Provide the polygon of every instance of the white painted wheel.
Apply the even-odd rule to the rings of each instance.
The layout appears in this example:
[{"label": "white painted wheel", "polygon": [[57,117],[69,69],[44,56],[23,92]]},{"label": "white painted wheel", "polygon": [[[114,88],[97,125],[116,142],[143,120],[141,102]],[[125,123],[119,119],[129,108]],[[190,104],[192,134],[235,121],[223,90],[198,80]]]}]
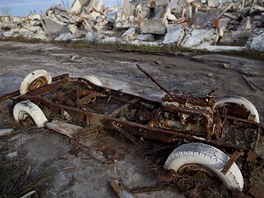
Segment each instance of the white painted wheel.
[{"label": "white painted wheel", "polygon": [[255,106],[248,100],[242,97],[238,96],[228,96],[220,98],[219,98],[216,104],[218,107],[222,107],[228,104],[233,104],[242,105],[249,111],[252,116],[254,116],[254,121],[258,123],[259,123],[259,115],[257,110]]},{"label": "white painted wheel", "polygon": [[96,85],[101,86],[103,85],[101,81],[96,77],[92,75],[86,75],[88,76],[83,76],[82,78]]},{"label": "white painted wheel", "polygon": [[14,106],[13,111],[13,116],[15,120],[15,121],[19,122],[24,120],[30,116],[36,125],[37,127],[41,128],[45,126],[45,122],[46,124],[48,121],[46,117],[40,108],[35,104],[29,101],[21,101]]},{"label": "white painted wheel", "polygon": [[23,95],[29,92],[46,85],[51,83],[52,82],[52,78],[50,74],[47,71],[43,70],[36,70],[31,73],[27,75],[21,83],[20,86],[20,94]]},{"label": "white painted wheel", "polygon": [[206,144],[198,143],[190,143],[188,144],[184,144],[176,148],[169,156],[166,162],[164,168],[167,169],[172,169],[177,172],[182,167],[193,164],[197,165],[201,165],[207,168],[221,179],[221,180],[226,187],[231,190],[236,189],[242,190],[244,183],[243,177],[237,165],[234,163],[225,175],[221,171],[224,167],[227,162],[228,162],[229,158],[225,153],[218,149],[212,146]]}]

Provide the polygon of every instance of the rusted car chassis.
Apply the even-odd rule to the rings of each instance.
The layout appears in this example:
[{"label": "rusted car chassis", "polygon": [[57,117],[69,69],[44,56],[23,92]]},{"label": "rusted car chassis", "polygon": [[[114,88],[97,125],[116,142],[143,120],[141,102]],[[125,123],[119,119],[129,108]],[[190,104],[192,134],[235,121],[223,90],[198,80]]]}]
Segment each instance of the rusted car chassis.
[{"label": "rusted car chassis", "polygon": [[[17,102],[25,100],[29,100],[37,104],[45,106],[63,116],[66,112],[74,120],[80,121],[87,125],[98,125],[118,131],[134,143],[138,141],[134,136],[158,141],[168,143],[174,142],[180,138],[190,141],[196,141],[220,147],[230,148],[247,151],[256,149],[259,142],[259,138],[263,125],[250,120],[245,118],[239,118],[234,116],[224,115],[219,115],[219,111],[215,105],[216,97],[210,94],[203,98],[179,95],[169,93],[163,97],[162,102],[149,100],[145,98],[137,96],[111,89],[97,86],[86,80],[81,78],[71,78],[67,75],[61,75],[52,79],[52,83],[32,91],[24,95],[20,95],[18,91],[0,97],[0,102],[9,98]],[[243,123],[243,127],[254,129],[252,140],[249,144],[238,145],[237,135],[231,139],[224,138],[226,133],[230,133],[228,126],[230,122],[239,126]],[[119,100],[122,104],[111,112],[98,113],[88,107],[91,104],[96,103],[97,98],[104,98],[107,106],[110,100]],[[69,85],[77,85],[76,90],[69,95],[71,96],[66,96],[65,89]],[[169,118],[176,114],[180,123],[176,123],[175,118]],[[47,97],[53,93],[57,98]],[[176,103],[176,105],[170,105],[170,103]],[[243,109],[238,111],[243,113]],[[198,117],[198,121],[193,118]],[[251,146],[254,141],[254,147]],[[201,134],[204,130],[205,134]]]},{"label": "rusted car chassis", "polygon": [[[264,127],[259,121],[258,113],[254,106],[248,101],[256,113],[254,114],[244,105],[228,104],[221,106],[217,100],[215,95],[211,91],[206,97],[194,97],[168,91],[143,69],[140,67],[138,68],[163,90],[167,93],[162,99],[162,101],[156,101],[115,90],[97,85],[93,82],[84,78],[70,78],[68,74],[55,77],[51,79],[51,75],[45,79],[46,71],[41,70],[43,77],[37,73],[32,72],[29,76],[34,77],[30,83],[24,83],[27,81],[22,81],[21,85],[26,84],[28,89],[23,89],[0,97],[0,103],[8,99],[13,100],[15,104],[14,110],[19,103],[23,108],[24,101],[31,101],[43,116],[44,120],[51,120],[58,117],[71,121],[75,121],[84,125],[97,125],[117,131],[133,143],[136,144],[145,139],[171,144],[176,146],[183,145],[187,143],[195,143],[189,145],[187,150],[193,147],[199,149],[196,143],[203,148],[206,155],[206,149],[212,150],[208,153],[216,152],[221,153],[213,148],[216,147],[230,154],[230,158],[225,163],[221,170],[221,174],[226,175],[230,174],[230,170],[234,168],[235,162],[240,156],[244,156],[247,161],[253,161],[258,157],[257,152],[258,145],[260,141],[260,137]],[[232,185],[227,185],[230,189],[235,188],[242,190],[243,186],[242,177],[238,170],[234,173],[241,178],[239,185],[232,181]],[[173,164],[176,156],[172,153],[168,158],[165,166],[170,169]],[[24,123],[28,121],[34,123],[30,116],[26,116],[18,121]],[[228,181],[234,177],[227,176],[223,181]],[[187,148],[183,147],[176,147],[184,150]],[[208,147],[205,145],[210,145],[215,147]],[[203,159],[197,160],[202,163]],[[222,152],[221,156],[226,155]],[[21,91],[27,92],[22,94]],[[36,79],[33,75],[37,75]]]}]

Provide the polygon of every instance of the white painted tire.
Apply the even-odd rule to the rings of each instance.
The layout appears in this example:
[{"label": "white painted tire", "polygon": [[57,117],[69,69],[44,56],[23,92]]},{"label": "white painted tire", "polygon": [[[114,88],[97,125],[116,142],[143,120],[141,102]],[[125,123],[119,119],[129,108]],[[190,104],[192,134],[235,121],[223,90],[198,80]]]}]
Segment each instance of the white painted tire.
[{"label": "white painted tire", "polygon": [[83,76],[82,78],[96,85],[101,86],[103,85],[101,81],[96,77],[92,75],[86,75],[88,76]]},{"label": "white painted tire", "polygon": [[226,97],[219,98],[217,102],[216,101],[216,106],[220,107],[225,105],[229,103],[234,104],[242,105],[255,117],[254,121],[258,123],[259,123],[259,115],[257,110],[255,106],[248,100],[242,97],[238,96],[224,96]]},{"label": "white painted tire", "polygon": [[221,171],[227,162],[228,162],[229,158],[225,153],[218,149],[212,146],[206,144],[200,143],[191,143],[187,144],[184,144],[176,148],[169,156],[164,166],[165,169],[172,169],[177,172],[179,169],[185,165],[192,164],[196,164],[204,166],[210,169],[214,174],[218,176],[226,187],[231,190],[238,189],[242,191],[244,185],[244,181],[241,172],[236,164],[234,163],[229,170],[225,175]]},{"label": "white painted tire", "polygon": [[20,94],[23,95],[29,92],[29,88],[31,84],[32,83],[37,79],[42,77],[46,79],[48,85],[49,84],[52,82],[52,78],[50,74],[47,71],[43,70],[36,70],[26,76],[22,82],[21,81],[20,88]]},{"label": "white painted tire", "polygon": [[29,101],[21,101],[14,106],[13,111],[13,116],[15,120],[16,121],[18,122],[23,120],[28,116],[30,116],[33,120],[37,127],[40,128],[44,127],[45,125],[48,121],[46,117],[40,108],[35,104]]}]

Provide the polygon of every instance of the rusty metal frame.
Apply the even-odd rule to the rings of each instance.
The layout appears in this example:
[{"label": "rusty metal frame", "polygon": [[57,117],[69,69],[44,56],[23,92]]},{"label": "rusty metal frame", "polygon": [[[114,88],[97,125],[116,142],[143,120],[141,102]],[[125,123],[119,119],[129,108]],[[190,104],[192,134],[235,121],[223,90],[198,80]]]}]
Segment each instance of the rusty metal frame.
[{"label": "rusty metal frame", "polygon": [[[252,149],[225,142],[218,141],[211,138],[210,132],[213,120],[211,120],[211,112],[201,109],[193,109],[181,107],[172,107],[162,106],[161,102],[147,99],[107,88],[97,86],[84,79],[78,78],[71,78],[66,74],[53,78],[53,83],[37,89],[25,95],[19,95],[19,91],[13,92],[0,97],[0,103],[7,99],[11,99],[17,102],[24,100],[29,100],[36,103],[41,104],[58,113],[62,116],[65,111],[75,120],[81,121],[86,125],[90,125],[92,124],[102,126],[117,131],[133,143],[136,144],[140,141],[133,136],[156,140],[165,143],[170,143],[175,142],[180,138],[189,141],[196,141],[205,143],[220,147],[231,148],[237,150],[226,165],[223,172],[227,172],[231,166],[244,151],[252,151]],[[125,109],[139,102],[144,102],[161,107],[160,110],[186,113],[196,115],[204,116],[208,122],[207,125],[207,136],[205,137],[196,136],[185,131],[185,133],[181,131],[171,130],[164,129],[141,124],[118,118],[118,115]],[[126,99],[126,103],[107,115],[86,111],[82,109],[56,103],[48,99],[45,95],[53,90],[61,87],[70,82],[74,82],[81,83],[94,91],[91,92],[95,97],[101,94],[107,94]],[[264,125],[243,119],[228,116],[224,118],[224,124],[228,119],[235,120],[251,124],[257,126],[258,131],[253,151],[255,152],[260,138],[261,128],[263,129]],[[203,99],[196,99],[189,98],[203,107]],[[168,97],[172,97],[174,99],[178,97],[173,95],[166,90],[169,94]],[[214,104],[209,101],[210,107]],[[164,89],[164,88],[160,85]]]}]

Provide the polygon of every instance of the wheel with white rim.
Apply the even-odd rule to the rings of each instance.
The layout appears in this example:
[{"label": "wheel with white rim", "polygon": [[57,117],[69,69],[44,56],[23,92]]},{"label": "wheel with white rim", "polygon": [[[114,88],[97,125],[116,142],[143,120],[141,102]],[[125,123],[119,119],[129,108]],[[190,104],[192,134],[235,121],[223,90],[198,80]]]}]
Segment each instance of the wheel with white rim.
[{"label": "wheel with white rim", "polygon": [[49,84],[52,82],[52,78],[50,74],[47,71],[43,70],[36,70],[27,75],[21,83],[20,86],[20,94],[23,95],[27,93],[32,91]]},{"label": "wheel with white rim", "polygon": [[212,146],[206,144],[200,143],[190,143],[188,144],[184,144],[178,147],[170,154],[165,163],[164,168],[167,169],[172,169],[177,172],[183,167],[189,165],[199,165],[207,168],[219,178],[227,188],[231,190],[238,189],[242,191],[244,185],[244,181],[241,172],[235,162],[225,175],[221,171],[225,166],[229,159],[229,156],[220,150]]},{"label": "wheel with white rim", "polygon": [[33,120],[34,124],[39,128],[41,128],[45,126],[45,125],[48,121],[46,117],[40,108],[35,104],[29,101],[21,101],[14,106],[13,111],[13,116],[16,122],[20,122],[20,123],[27,120]]},{"label": "wheel with white rim", "polygon": [[101,86],[103,85],[101,81],[96,77],[92,75],[86,75],[88,76],[83,76],[82,78],[96,85]]},{"label": "wheel with white rim", "polygon": [[242,97],[238,96],[224,96],[226,97],[219,98],[217,102],[216,103],[217,108],[228,107],[228,105],[236,105],[242,107],[244,107],[248,112],[248,114],[251,115],[246,117],[250,118],[251,116],[251,119],[258,123],[259,123],[259,115],[257,110],[255,106],[248,100]]}]

